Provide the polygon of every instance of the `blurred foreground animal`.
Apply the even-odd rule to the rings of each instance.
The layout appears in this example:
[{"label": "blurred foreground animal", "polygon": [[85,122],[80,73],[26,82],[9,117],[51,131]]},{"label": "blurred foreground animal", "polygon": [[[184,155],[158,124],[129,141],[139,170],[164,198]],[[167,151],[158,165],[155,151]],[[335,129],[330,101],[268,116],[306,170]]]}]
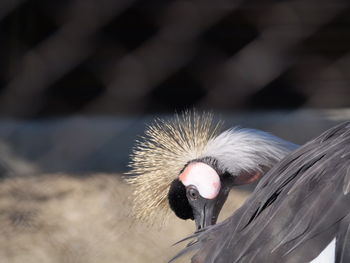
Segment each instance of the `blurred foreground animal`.
[{"label": "blurred foreground animal", "polygon": [[284,262],[341,263],[350,262],[350,122],[346,122],[325,132],[320,136],[299,148],[271,169],[261,180],[251,196],[231,217],[219,224],[196,233],[191,238],[195,239],[178,256],[196,250],[191,262],[201,263],[246,262]]},{"label": "blurred foreground animal", "polygon": [[211,114],[198,115],[194,112],[181,114],[168,121],[158,120],[146,130],[145,137],[138,141],[131,156],[131,174],[136,175],[128,180],[136,189],[134,193],[135,199],[134,212],[139,219],[147,220],[153,223],[158,216],[167,212],[169,206],[179,218],[195,220],[197,230],[216,223],[218,216],[231,188],[236,185],[251,183],[257,180],[276,163],[297,146],[291,143],[264,132],[256,130],[235,128],[220,132],[221,125],[213,123]]}]

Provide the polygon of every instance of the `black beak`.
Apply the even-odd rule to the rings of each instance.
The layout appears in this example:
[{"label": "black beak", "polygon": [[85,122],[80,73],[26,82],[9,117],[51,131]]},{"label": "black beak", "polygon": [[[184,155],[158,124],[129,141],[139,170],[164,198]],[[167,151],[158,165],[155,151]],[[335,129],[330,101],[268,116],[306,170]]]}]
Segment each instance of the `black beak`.
[{"label": "black beak", "polygon": [[217,220],[218,216],[218,214],[215,214],[214,211],[215,211],[214,207],[213,202],[205,202],[200,210],[200,212],[194,213],[194,217],[196,226],[196,230],[199,230],[215,224]]},{"label": "black beak", "polygon": [[193,208],[192,206],[193,212],[193,214],[196,226],[196,230],[199,230],[208,227],[208,226],[216,224],[218,217],[223,205],[225,202],[228,196],[228,191],[223,191],[214,199],[208,199],[202,198],[196,202],[195,206]]}]

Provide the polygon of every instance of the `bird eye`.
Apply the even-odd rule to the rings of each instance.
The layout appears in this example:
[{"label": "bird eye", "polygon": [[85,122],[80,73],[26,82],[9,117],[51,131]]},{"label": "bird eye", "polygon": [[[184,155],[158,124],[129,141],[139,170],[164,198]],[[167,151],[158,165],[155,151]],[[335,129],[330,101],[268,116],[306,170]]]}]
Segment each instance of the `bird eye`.
[{"label": "bird eye", "polygon": [[199,194],[196,188],[192,187],[190,187],[187,192],[190,199],[195,200],[197,199]]}]

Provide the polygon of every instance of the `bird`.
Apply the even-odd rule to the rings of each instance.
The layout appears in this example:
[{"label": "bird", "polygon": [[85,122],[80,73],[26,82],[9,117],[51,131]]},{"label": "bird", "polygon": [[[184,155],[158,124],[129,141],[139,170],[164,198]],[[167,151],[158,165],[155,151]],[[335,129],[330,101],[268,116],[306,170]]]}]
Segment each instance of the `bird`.
[{"label": "bird", "polygon": [[269,133],[254,129],[235,127],[224,130],[222,121],[215,121],[212,113],[199,113],[194,110],[184,112],[166,120],[157,119],[146,128],[145,134],[137,140],[131,154],[127,182],[134,187],[133,199],[134,199],[133,213],[136,218],[152,224],[165,221],[171,210],[180,218],[185,220],[190,219],[195,221],[195,229],[200,230],[216,223],[220,211],[228,196],[230,189],[237,185],[253,183],[261,178],[266,172],[291,151],[299,146]]},{"label": "bird", "polygon": [[341,263],[350,262],[350,120],[336,126],[326,131],[319,136],[296,149],[271,168],[262,178],[246,202],[228,218],[222,222],[199,230],[185,240],[191,240],[187,247],[174,257],[171,262],[186,253],[193,252],[192,263],[209,263],[276,262],[297,263],[301,262],[322,263]]}]

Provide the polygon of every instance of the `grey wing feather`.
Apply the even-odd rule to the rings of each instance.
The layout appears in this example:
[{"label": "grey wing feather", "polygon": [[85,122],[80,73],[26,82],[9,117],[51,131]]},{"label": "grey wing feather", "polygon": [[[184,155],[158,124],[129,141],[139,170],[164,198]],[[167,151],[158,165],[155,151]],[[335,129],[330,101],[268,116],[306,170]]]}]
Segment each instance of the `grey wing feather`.
[{"label": "grey wing feather", "polygon": [[337,237],[336,250],[336,262],[339,263],[345,263],[350,262],[350,215],[348,215],[341,223],[339,229]]},{"label": "grey wing feather", "polygon": [[350,198],[349,190],[350,174],[350,122],[346,122],[327,131],[320,136],[301,147],[289,155],[269,171],[260,182],[251,196],[234,214],[223,222],[195,235],[197,240],[194,245],[186,248],[186,252],[192,249],[197,251],[191,262],[211,263],[230,262],[309,262],[314,258],[330,243],[333,238],[337,236],[336,251],[337,262],[350,262],[350,234],[349,230]]}]

